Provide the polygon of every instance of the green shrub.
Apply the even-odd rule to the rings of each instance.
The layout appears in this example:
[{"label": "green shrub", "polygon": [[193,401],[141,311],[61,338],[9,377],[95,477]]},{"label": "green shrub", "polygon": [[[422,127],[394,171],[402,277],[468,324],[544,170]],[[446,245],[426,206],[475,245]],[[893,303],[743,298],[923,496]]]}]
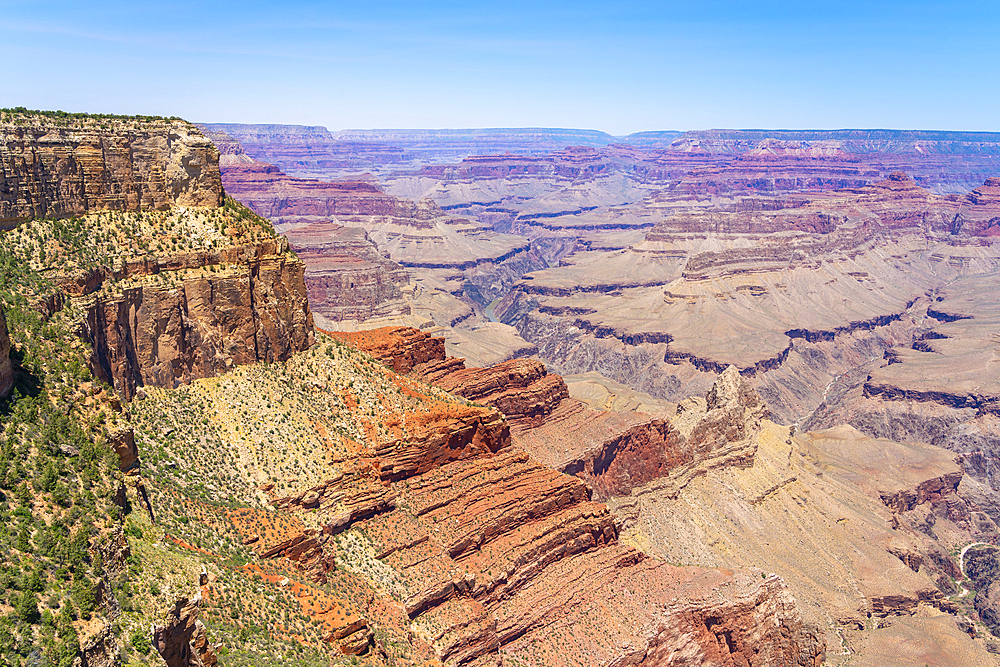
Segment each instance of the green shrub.
[{"label": "green shrub", "polygon": [[149,635],[143,628],[137,628],[130,634],[130,642],[134,650],[141,655],[147,655],[151,648],[151,643]]}]

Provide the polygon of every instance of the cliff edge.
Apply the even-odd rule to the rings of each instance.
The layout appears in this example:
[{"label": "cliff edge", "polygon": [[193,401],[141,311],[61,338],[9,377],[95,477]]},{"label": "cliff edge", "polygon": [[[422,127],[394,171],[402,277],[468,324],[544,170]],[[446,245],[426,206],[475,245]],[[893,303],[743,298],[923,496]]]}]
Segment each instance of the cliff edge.
[{"label": "cliff edge", "polygon": [[304,285],[304,266],[268,222],[223,194],[218,150],[195,126],[178,119],[103,116],[0,110],[0,225],[9,226],[7,244],[25,267],[43,277],[47,288],[31,297],[46,318],[69,305],[80,335],[92,348],[91,368],[96,376],[112,385],[124,399],[131,399],[142,385],[174,387],[197,378],[214,376],[243,363],[283,360],[313,343],[313,323]]},{"label": "cliff edge", "polygon": [[94,210],[164,210],[173,206],[220,206],[223,196],[218,150],[195,126],[180,119],[65,114],[60,112],[35,112],[19,110],[0,110],[0,223],[7,226],[26,219],[47,216],[66,216]]}]

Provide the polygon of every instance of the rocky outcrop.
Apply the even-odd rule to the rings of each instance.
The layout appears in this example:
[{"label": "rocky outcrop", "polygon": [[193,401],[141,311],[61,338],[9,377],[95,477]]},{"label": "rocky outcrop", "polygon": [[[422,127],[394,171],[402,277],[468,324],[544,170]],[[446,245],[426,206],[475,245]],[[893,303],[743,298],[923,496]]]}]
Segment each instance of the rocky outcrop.
[{"label": "rocky outcrop", "polygon": [[[92,349],[91,369],[128,401],[142,385],[168,387],[219,374],[237,364],[282,360],[312,344],[313,324],[303,281],[304,267],[268,223],[223,195],[218,151],[196,127],[178,119],[133,118],[13,111],[0,116],[0,222],[37,218],[12,233],[52,238],[32,262],[55,288],[41,307],[49,316],[72,300],[78,331]],[[125,444],[119,453],[124,466],[135,463]],[[80,214],[67,222],[51,219]],[[4,367],[0,366],[0,388],[4,379]]]},{"label": "rocky outcrop", "polygon": [[957,234],[962,233],[980,237],[993,237],[1000,236],[1000,177],[992,177],[987,179],[983,185],[969,193],[961,202],[961,207],[954,219],[952,231]]},{"label": "rocky outcrop", "polygon": [[925,503],[937,503],[947,496],[956,493],[960,482],[964,474],[961,470],[942,476],[923,481],[914,489],[906,489],[893,492],[885,492],[881,494],[882,501],[895,512],[901,514],[911,510],[918,505]]},{"label": "rocky outcrop", "polygon": [[[531,455],[512,446],[499,411],[460,403],[441,410],[426,407],[406,417],[405,435],[389,438],[351,459],[352,470],[291,496],[271,500],[277,510],[310,520],[290,523],[280,532],[261,527],[261,521],[243,518],[240,524],[262,532],[243,538],[264,558],[287,558],[319,581],[334,574],[330,566],[357,568],[357,558],[366,559],[363,571],[378,571],[402,606],[409,632],[448,665],[489,664],[501,655],[553,655],[541,664],[565,664],[567,651],[587,664],[638,664],[680,651],[704,662],[724,658],[756,665],[817,665],[823,656],[824,642],[803,622],[779,579],[749,573],[672,567],[618,541],[617,521],[583,480],[542,466]],[[489,369],[469,369],[445,356],[441,341],[415,329],[389,328],[365,332],[334,334],[340,340],[361,346],[389,367],[408,371],[411,378],[434,377],[437,384],[501,407],[520,390],[530,395],[538,383],[553,383],[555,401],[538,401],[537,406],[555,405],[555,412],[544,415],[543,424],[580,403],[561,396],[566,386],[536,361],[520,360]],[[720,416],[742,407],[741,417],[761,407],[736,375],[709,396],[720,442],[749,435],[752,423],[740,430]],[[511,403],[518,432],[532,433],[531,418],[546,411]],[[712,449],[708,433],[691,428],[683,435],[702,449]],[[570,639],[550,632],[552,626],[574,628]],[[409,395],[421,384],[407,379],[399,385]],[[590,412],[610,429],[620,423]],[[363,555],[351,551],[363,535]]]},{"label": "rocky outcrop", "polygon": [[[417,366],[436,361],[444,361],[446,357],[444,339],[410,327],[383,327],[378,329],[356,332],[327,332],[333,337],[369,354],[395,372],[404,375],[409,374]],[[464,363],[459,360],[460,366],[464,368]]]},{"label": "rocky outcrop", "polygon": [[[542,363],[533,359],[514,359],[486,368],[461,368],[443,376],[437,375],[432,383],[450,392],[476,402],[496,407],[510,420],[522,427],[540,425],[564,399],[569,399],[568,388],[560,376],[549,374]],[[414,375],[431,382],[431,378],[423,377],[424,366],[414,369]]]},{"label": "rocky outcrop", "polygon": [[407,423],[413,431],[405,437],[382,444],[376,451],[380,464],[379,475],[383,481],[395,481],[423,473],[436,468],[450,461],[466,459],[497,452],[509,443],[509,428],[500,412],[473,407],[457,407],[445,412],[430,412],[417,415]]},{"label": "rocky outcrop", "polygon": [[217,375],[236,365],[260,361],[270,362],[287,359],[293,352],[307,348],[313,340],[313,327],[303,280],[304,266],[279,243],[242,263],[222,266],[221,272],[185,275],[176,281],[125,285],[117,293],[102,292],[84,300],[83,338],[92,346],[97,374],[112,384],[123,397],[130,400],[139,386],[175,387],[192,379]]},{"label": "rocky outcrop", "polygon": [[11,346],[9,332],[7,328],[6,319],[3,309],[0,307],[0,396],[4,396],[11,390],[14,380],[14,373],[10,358],[10,350]]},{"label": "rocky outcrop", "polygon": [[0,223],[9,224],[29,218],[47,216],[64,216],[102,209],[123,210],[164,209],[174,206],[219,206],[223,197],[222,184],[218,168],[218,151],[206,137],[192,125],[179,119],[145,119],[95,116],[64,119],[48,114],[5,112],[0,122]]},{"label": "rocky outcrop", "polygon": [[694,452],[684,446],[684,439],[670,423],[662,420],[654,420],[648,423],[638,425],[602,444],[598,450],[569,465],[568,470],[576,470],[604,497],[628,495],[633,488],[667,475],[673,468],[692,462]]},{"label": "rocky outcrop", "polygon": [[114,626],[108,622],[98,632],[85,641],[81,647],[80,662],[81,667],[116,667],[122,664],[121,648],[116,640]]},{"label": "rocky outcrop", "polygon": [[[753,457],[753,436],[768,411],[758,395],[734,367],[729,367],[716,381],[703,403],[688,401],[677,410],[679,427],[662,419],[643,418],[625,419],[581,407],[580,403],[569,398],[568,390],[561,376],[549,374],[543,363],[533,359],[515,359],[486,368],[465,368],[462,360],[445,356],[443,342],[417,329],[398,327],[355,333],[337,333],[332,335],[372,354],[386,365],[473,401],[497,408],[510,421],[516,443],[558,470],[580,476],[602,497],[629,495],[633,489],[662,478],[681,485],[712,466],[746,462]],[[566,439],[556,434],[568,432],[575,434]]]},{"label": "rocky outcrop", "polygon": [[603,497],[627,496],[649,483],[657,490],[670,489],[674,495],[694,478],[713,467],[751,464],[756,450],[755,436],[768,411],[755,390],[731,365],[719,377],[704,399],[690,399],[680,404],[673,422],[661,419],[640,423],[594,447],[583,450],[576,458],[563,465],[561,469],[580,476]]},{"label": "rocky outcrop", "polygon": [[139,456],[137,447],[135,443],[133,428],[121,428],[109,432],[108,437],[108,441],[119,460],[119,469],[123,471],[129,471],[136,467],[139,461]]},{"label": "rocky outcrop", "polygon": [[409,375],[474,402],[497,408],[516,428],[522,429],[540,425],[569,395],[566,385],[560,376],[549,374],[543,363],[533,359],[517,359],[505,361],[488,368],[465,368],[464,360],[446,356],[443,339],[410,327],[386,327],[378,329],[354,333],[336,332],[331,335],[367,352],[398,373]]},{"label": "rocky outcrop", "polygon": [[208,640],[204,625],[199,619],[201,596],[200,594],[191,599],[184,597],[177,599],[165,625],[152,627],[152,643],[168,667],[214,667],[219,661],[211,644]]},{"label": "rocky outcrop", "polygon": [[771,575],[761,586],[748,589],[735,587],[732,595],[713,600],[714,604],[684,602],[667,607],[662,623],[637,661],[623,664],[649,666],[673,663],[679,655],[697,656],[695,664],[770,665],[806,665],[817,667],[824,663],[825,651],[817,630],[802,623],[794,600],[778,577]]}]

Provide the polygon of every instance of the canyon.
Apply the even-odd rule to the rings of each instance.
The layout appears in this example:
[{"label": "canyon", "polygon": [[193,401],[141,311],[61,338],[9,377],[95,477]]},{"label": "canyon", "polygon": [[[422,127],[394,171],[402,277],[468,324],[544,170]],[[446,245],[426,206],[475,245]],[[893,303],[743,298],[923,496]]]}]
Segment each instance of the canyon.
[{"label": "canyon", "polygon": [[696,665],[997,664],[994,544],[1000,539],[993,345],[1000,184],[995,177],[1000,139],[987,133],[650,133],[621,138],[577,130],[345,131],[293,126],[194,125],[175,119],[78,116],[4,110],[0,120],[4,218],[0,380],[14,388],[4,405],[3,488],[5,605],[13,629],[0,640],[5,657],[39,641],[87,665],[131,664]]},{"label": "canyon", "polygon": [[[311,167],[306,173],[271,149],[276,168],[314,179],[310,187],[342,187],[359,178],[383,196],[432,208],[458,232],[477,239],[491,234],[517,236],[541,261],[533,266],[482,253],[476,269],[425,262],[427,247],[399,241],[398,219],[330,214],[330,223],[362,226],[375,246],[409,274],[407,286],[447,285],[449,311],[462,317],[413,317],[447,311],[417,306],[418,288],[400,290],[411,308],[356,321],[324,322],[324,329],[358,333],[386,325],[415,327],[421,334],[444,337],[444,349],[419,377],[459,393],[482,372],[441,356],[462,357],[472,366],[507,368],[500,384],[523,396],[521,411],[510,408],[512,439],[543,463],[582,478],[597,496],[607,499],[630,540],[669,560],[721,564],[701,551],[671,553],[657,535],[669,533],[655,507],[683,497],[663,471],[683,460],[683,435],[667,427],[677,406],[709,390],[730,366],[757,392],[776,425],[762,441],[784,443],[784,457],[824,460],[835,442],[863,458],[873,442],[893,442],[901,462],[925,444],[946,448],[941,461],[955,459],[966,476],[954,492],[969,509],[965,520],[934,552],[946,551],[999,518],[995,477],[996,449],[989,334],[998,257],[992,241],[997,219],[997,134],[859,130],[830,132],[720,131],[644,134],[551,150],[542,142],[490,155],[470,144],[459,160],[443,143],[436,161],[367,165],[364,176]],[[827,643],[886,655],[884,645],[847,635],[886,605],[874,592],[850,611],[816,611],[809,620],[828,629]],[[790,468],[766,484],[783,491],[789,478],[812,489],[821,479]],[[913,621],[892,631],[897,642],[907,642],[941,621]],[[555,397],[541,398],[534,383],[557,373],[566,377]],[[915,584],[890,598],[928,602],[937,595]],[[870,512],[885,517],[880,494],[867,491]],[[915,521],[914,554],[932,512]],[[845,424],[857,430],[819,438],[811,434]],[[949,566],[927,575],[940,595],[954,595],[937,587]],[[502,269],[486,288],[476,274]],[[624,453],[620,469],[609,463],[607,451]],[[237,184],[241,175],[223,165],[223,178]],[[874,591],[876,584],[855,578],[852,586]],[[814,592],[797,589],[797,600],[817,599]],[[754,548],[758,559],[774,547],[771,542]],[[801,567],[788,557],[774,571]],[[280,204],[290,212],[299,200],[290,196]],[[729,513],[759,512],[759,502]],[[543,362],[547,371],[526,362],[530,356]],[[615,492],[637,499],[618,503]],[[255,147],[246,159],[265,158]],[[626,453],[644,451],[631,463]]]}]

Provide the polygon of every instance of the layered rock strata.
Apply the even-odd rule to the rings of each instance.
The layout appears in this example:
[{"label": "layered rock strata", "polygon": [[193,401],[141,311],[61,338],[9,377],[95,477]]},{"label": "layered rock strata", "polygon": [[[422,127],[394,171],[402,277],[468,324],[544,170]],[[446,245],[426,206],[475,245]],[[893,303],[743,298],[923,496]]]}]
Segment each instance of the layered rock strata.
[{"label": "layered rock strata", "polygon": [[204,265],[221,265],[221,271],[208,275],[183,275],[177,284],[150,285],[135,277],[113,294],[102,293],[80,301],[86,312],[82,334],[92,347],[97,368],[125,399],[131,399],[137,387],[148,385],[169,387],[222,373],[236,365],[260,361],[270,362],[282,360],[312,343],[312,324],[304,282],[304,264],[289,253],[284,238],[274,242],[247,248],[240,261],[229,264],[207,260]]},{"label": "layered rock strata", "polygon": [[363,229],[345,227],[331,223],[314,223],[304,228],[289,230],[288,237],[297,255],[306,266],[305,282],[312,312],[331,322],[368,319],[410,314],[410,306],[403,298],[400,288],[409,284],[409,276],[404,268],[379,252]]},{"label": "layered rock strata", "polygon": [[[655,661],[678,652],[689,652],[700,660],[742,660],[749,664],[820,664],[820,643],[801,622],[777,578],[763,584],[757,579],[715,571],[671,568],[617,542],[613,521],[604,507],[587,500],[586,489],[580,481],[541,468],[523,453],[513,452],[473,463],[453,464],[408,482],[397,509],[415,515],[427,538],[410,530],[409,545],[383,544],[384,527],[398,521],[390,514],[364,526],[385,562],[421,584],[405,588],[405,605],[415,632],[429,642],[447,664],[484,664],[497,652],[536,664],[550,664],[544,653],[552,650],[566,660],[567,651],[594,665],[641,659]],[[649,605],[647,601],[672,599],[676,606]],[[762,630],[757,621],[764,619],[773,630]],[[611,606],[597,617],[596,606]],[[553,627],[574,628],[563,632],[546,630]],[[720,643],[716,638],[725,634],[732,640]]]},{"label": "layered rock strata", "polygon": [[[563,656],[569,641],[586,665],[658,660],[682,651],[703,660],[737,661],[755,665],[784,664],[819,665],[824,647],[810,627],[803,625],[780,580],[753,573],[669,567],[618,541],[616,521],[582,480],[542,466],[526,453],[512,446],[507,430],[495,431],[484,421],[496,408],[450,407],[447,416],[430,406],[426,416],[406,416],[404,436],[379,436],[370,453],[339,464],[341,474],[291,496],[273,497],[272,504],[303,521],[280,536],[252,541],[263,558],[288,558],[316,577],[333,576],[332,563],[354,563],[360,556],[400,601],[409,630],[447,664],[486,665],[505,655],[532,664],[552,664],[551,654]],[[481,400],[504,405],[521,385],[529,396],[538,381],[557,384],[549,399],[508,405],[517,430],[531,432],[533,422],[546,420],[570,403],[560,378],[548,375],[538,362],[506,364],[494,369],[466,369],[443,354],[443,342],[417,330],[403,328],[336,334],[337,338],[368,349],[388,366],[408,372],[411,377],[432,377]],[[420,383],[399,377],[400,386],[408,396]],[[391,428],[398,420],[386,414],[380,421]],[[571,638],[551,627],[574,627]],[[736,436],[724,430],[718,440]]]},{"label": "layered rock strata", "polygon": [[[540,253],[523,237],[499,234],[478,223],[448,214],[427,197],[414,201],[386,194],[371,176],[330,182],[290,177],[273,165],[243,160],[233,140],[217,138],[228,157],[222,172],[227,191],[280,226],[307,264],[307,283],[314,306],[325,328],[368,326],[360,323],[375,319],[379,325],[392,324],[455,326],[462,323],[465,331],[476,331],[488,304],[525,273],[547,265]],[[509,330],[496,337],[488,326],[478,334],[465,334],[477,348],[499,346],[508,350],[500,356],[512,356],[517,350],[531,347],[518,339],[509,344],[505,340],[517,337]],[[420,278],[414,281],[411,274],[420,271]]]},{"label": "layered rock strata", "polygon": [[376,183],[360,180],[326,182],[287,176],[279,167],[262,162],[238,163],[226,165],[222,173],[226,192],[244,203],[259,214],[280,225],[306,221],[322,222],[338,216],[384,216],[410,218],[425,223],[433,216],[434,210],[425,204],[422,209],[416,204],[385,194]]},{"label": "layered rock strata", "polygon": [[935,293],[916,313],[920,327],[911,339],[900,341],[884,353],[865,373],[848,384],[834,388],[802,427],[816,430],[845,422],[868,434],[904,442],[927,442],[951,450],[959,456],[966,473],[980,484],[965,493],[995,520],[1000,519],[1000,470],[996,463],[1000,450],[998,427],[1000,420],[1000,379],[993,361],[996,357],[994,337],[1000,314],[996,301],[997,277],[993,274],[957,278]]},{"label": "layered rock strata", "polygon": [[[567,374],[595,371],[661,398],[674,400],[707,388],[708,377],[732,363],[757,384],[780,419],[793,423],[816,408],[829,381],[861,371],[890,347],[914,342],[927,293],[960,276],[996,271],[997,254],[988,237],[954,233],[956,217],[967,207],[958,197],[933,195],[899,172],[888,178],[866,186],[825,193],[794,193],[781,198],[751,199],[708,207],[680,207],[646,233],[645,240],[622,250],[577,252],[560,260],[560,266],[526,275],[497,306],[494,313],[538,347],[538,355],[556,371]],[[977,195],[985,221],[991,220],[987,195]]]},{"label": "layered rock strata", "polygon": [[306,176],[318,174],[327,174],[331,171],[349,170],[355,173],[398,162],[404,159],[403,150],[399,145],[379,139],[362,142],[335,136],[324,127],[287,125],[256,125],[232,123],[207,123],[198,125],[218,144],[240,143],[240,152],[245,151],[253,160],[277,165],[286,172]]},{"label": "layered rock strata", "polygon": [[192,125],[180,120],[50,115],[6,111],[0,122],[0,154],[6,186],[0,183],[0,218],[23,222],[8,234],[55,289],[41,307],[48,317],[71,299],[81,335],[93,349],[92,370],[128,401],[142,385],[173,387],[247,362],[283,360],[312,343],[313,332],[304,283],[304,267],[270,225],[231,200],[224,200],[217,148]]},{"label": "layered rock strata", "polygon": [[463,359],[446,356],[444,340],[413,328],[401,327],[387,327],[379,329],[354,333],[330,332],[334,337],[371,354],[398,373],[404,373],[469,400],[496,408],[507,417],[515,428],[523,429],[541,425],[546,419],[569,395],[565,383],[560,376],[549,374],[541,362],[530,359],[516,359],[500,363],[488,368],[466,368]]},{"label": "layered rock strata", "polygon": [[[872,441],[856,431],[800,436],[789,453],[788,431],[767,420],[767,409],[748,381],[732,367],[722,374],[705,397],[682,401],[673,417],[630,423],[617,414],[617,432],[595,438],[608,414],[582,409],[577,402],[565,398],[535,426],[515,418],[511,441],[559,462],[560,469],[582,478],[594,493],[609,499],[618,525],[625,526],[629,541],[654,544],[667,559],[721,565],[764,558],[776,572],[790,572],[796,590],[810,603],[810,619],[826,628],[827,639],[870,651],[865,636],[844,638],[845,628],[863,627],[865,618],[956,613],[957,607],[945,597],[956,591],[951,581],[960,573],[948,553],[953,541],[979,535],[974,510],[957,494],[962,473],[948,455],[931,447]],[[793,556],[757,543],[743,558],[739,530],[712,542],[690,524],[708,518],[699,505],[735,483],[739,496],[726,503],[725,517],[752,517],[755,526],[775,523],[758,514],[781,499],[824,490],[815,499],[817,516],[837,512],[860,531],[862,547],[845,546],[835,537],[840,520],[829,525],[811,516],[807,503],[793,519],[803,541],[814,540],[819,547],[818,563],[797,564]],[[458,360],[447,358],[427,333],[403,330],[358,334],[389,365],[400,359],[399,367],[430,381],[487,397],[496,385],[521,385],[507,364],[491,369],[464,369]],[[912,621],[898,640],[929,646],[920,620]],[[548,429],[577,429],[582,422],[567,416],[575,412],[589,416],[590,431],[572,431],[562,439],[547,437]],[[851,570],[830,574],[830,563],[841,561],[853,553]],[[858,595],[844,595],[839,582],[846,575],[859,590]],[[835,479],[836,488],[822,486],[820,468]],[[984,654],[982,645],[962,648],[963,654]],[[818,580],[824,593],[817,596],[809,586]],[[505,651],[516,651],[521,644],[514,641]],[[944,630],[935,630],[934,638],[948,635]],[[937,532],[928,532],[937,517]],[[662,531],[672,536],[664,543]],[[584,618],[573,616],[585,628]]]},{"label": "layered rock strata", "polygon": [[961,200],[961,207],[954,220],[952,231],[957,234],[963,233],[983,237],[993,237],[1000,236],[1000,178],[992,177],[987,179],[982,186],[972,191]]},{"label": "layered rock strata", "polygon": [[0,120],[0,224],[9,225],[23,219],[46,216],[65,216],[101,209],[123,210],[164,209],[174,206],[217,206],[222,203],[223,191],[218,166],[218,150],[192,125],[179,119],[158,119],[144,120],[115,117],[73,117],[68,121],[40,113],[7,111]]},{"label": "layered rock strata", "polygon": [[369,353],[398,372],[406,373],[462,397],[497,408],[510,420],[514,442],[544,463],[566,473],[582,477],[592,489],[603,497],[628,495],[633,489],[658,479],[686,480],[712,467],[750,461],[754,453],[753,436],[768,411],[757,394],[733,366],[726,370],[707,394],[703,415],[692,402],[682,403],[677,412],[687,416],[676,424],[650,415],[610,413],[586,408],[581,402],[570,398],[563,378],[548,372],[542,363],[532,359],[511,360],[486,368],[465,368],[463,360],[445,356],[443,341],[419,330],[398,327],[354,333],[331,334]]}]

